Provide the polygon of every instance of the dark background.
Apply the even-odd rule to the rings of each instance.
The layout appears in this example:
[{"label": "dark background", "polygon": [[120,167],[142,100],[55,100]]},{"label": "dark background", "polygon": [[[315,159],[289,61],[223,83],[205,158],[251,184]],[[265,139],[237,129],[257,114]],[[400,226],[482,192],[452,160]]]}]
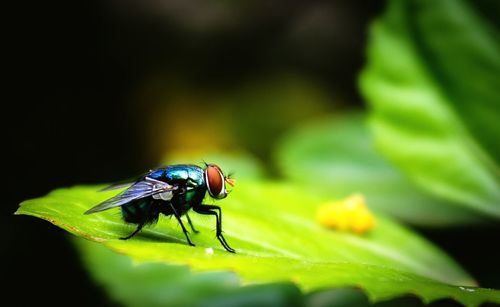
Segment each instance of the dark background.
[{"label": "dark background", "polygon": [[[239,5],[221,9],[199,1],[189,4],[172,0],[168,6],[160,1],[66,1],[26,2],[6,11],[8,38],[6,63],[8,76],[2,123],[7,134],[7,143],[2,146],[7,152],[3,203],[0,220],[3,234],[2,254],[5,273],[2,279],[8,283],[2,299],[12,305],[22,306],[36,304],[96,306],[111,305],[102,289],[93,283],[80,265],[78,256],[69,243],[65,232],[40,219],[24,216],[12,216],[18,204],[25,199],[41,196],[58,187],[116,181],[141,173],[158,164],[159,154],[152,153],[144,126],[156,106],[136,97],[151,75],[168,79],[177,74],[194,88],[213,89],[229,87],[272,70],[292,69],[328,84],[345,107],[360,108],[364,106],[356,88],[356,77],[363,64],[363,53],[369,22],[383,10],[383,4],[375,1],[243,1]],[[494,247],[500,228],[493,226],[481,229],[419,230],[457,260],[485,287],[500,288],[499,249]],[[310,23],[289,35],[298,21],[315,17],[321,21]],[[265,159],[267,153],[256,150],[255,154]],[[208,104],[202,109],[209,114],[212,107]]]}]

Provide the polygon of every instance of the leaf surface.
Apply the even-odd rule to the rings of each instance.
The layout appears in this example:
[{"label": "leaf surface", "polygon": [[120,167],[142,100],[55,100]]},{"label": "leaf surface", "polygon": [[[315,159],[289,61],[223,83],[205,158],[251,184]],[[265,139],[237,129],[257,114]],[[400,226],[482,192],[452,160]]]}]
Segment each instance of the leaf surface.
[{"label": "leaf surface", "polygon": [[[215,221],[208,217],[191,214],[193,221],[202,233],[190,237],[197,247],[187,246],[183,233],[175,219],[162,218],[154,228],[147,228],[128,242],[116,239],[132,232],[134,228],[122,222],[118,210],[110,210],[91,215],[83,215],[87,209],[113,195],[111,192],[96,192],[102,187],[82,186],[57,190],[42,198],[25,201],[17,212],[43,218],[77,235],[103,244],[113,250],[131,257],[137,261],[187,265],[194,271],[228,271],[236,273],[244,284],[292,281],[305,291],[334,287],[361,287],[372,300],[383,300],[410,293],[417,295],[425,301],[451,297],[469,306],[475,306],[485,300],[500,302],[500,292],[493,290],[476,288],[471,277],[439,249],[409,230],[381,216],[377,216],[377,226],[373,231],[363,236],[329,230],[317,224],[314,218],[316,207],[325,200],[304,192],[296,186],[279,183],[241,180],[238,186],[227,199],[219,202],[223,209],[223,230],[228,243],[238,251],[236,255],[225,251],[214,237]],[[207,252],[207,248],[213,248],[214,254]]]}]

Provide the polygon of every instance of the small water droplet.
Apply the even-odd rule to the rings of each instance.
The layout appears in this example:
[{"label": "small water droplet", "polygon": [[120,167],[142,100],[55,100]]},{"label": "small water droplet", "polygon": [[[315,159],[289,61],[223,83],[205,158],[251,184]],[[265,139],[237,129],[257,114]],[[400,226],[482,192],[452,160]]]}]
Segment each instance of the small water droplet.
[{"label": "small water droplet", "polygon": [[467,287],[459,286],[459,290],[460,289],[464,291],[470,292],[474,292],[475,290],[475,289]]}]

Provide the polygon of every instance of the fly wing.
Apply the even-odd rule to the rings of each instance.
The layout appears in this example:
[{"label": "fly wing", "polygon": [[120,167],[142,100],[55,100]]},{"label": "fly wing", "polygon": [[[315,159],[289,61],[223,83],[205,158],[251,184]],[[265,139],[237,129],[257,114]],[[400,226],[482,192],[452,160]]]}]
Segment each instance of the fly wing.
[{"label": "fly wing", "polygon": [[123,205],[134,200],[140,199],[158,194],[162,195],[162,198],[166,198],[163,196],[177,189],[177,187],[164,182],[149,177],[145,177],[144,180],[139,181],[131,186],[127,189],[114,197],[103,202],[85,212],[85,214],[89,214],[102,211]]},{"label": "fly wing", "polygon": [[[135,180],[131,182],[122,182],[116,183],[99,190],[101,192],[115,190],[126,188],[132,186],[138,180]],[[147,177],[152,171],[149,172],[140,176],[138,179],[148,178],[154,180],[153,178]]]},{"label": "fly wing", "polygon": [[130,186],[134,184],[133,182],[126,182],[128,183],[123,183],[115,184],[104,188],[100,190],[99,191],[101,192],[115,190],[125,188]]}]

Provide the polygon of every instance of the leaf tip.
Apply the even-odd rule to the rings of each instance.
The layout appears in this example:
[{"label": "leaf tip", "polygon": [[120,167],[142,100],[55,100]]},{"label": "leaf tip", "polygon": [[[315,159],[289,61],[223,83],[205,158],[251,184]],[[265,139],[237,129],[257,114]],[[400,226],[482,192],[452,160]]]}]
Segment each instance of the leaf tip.
[{"label": "leaf tip", "polygon": [[24,210],[23,206],[25,202],[23,202],[19,204],[19,206],[13,214],[14,215],[21,215],[26,214],[25,210]]}]

